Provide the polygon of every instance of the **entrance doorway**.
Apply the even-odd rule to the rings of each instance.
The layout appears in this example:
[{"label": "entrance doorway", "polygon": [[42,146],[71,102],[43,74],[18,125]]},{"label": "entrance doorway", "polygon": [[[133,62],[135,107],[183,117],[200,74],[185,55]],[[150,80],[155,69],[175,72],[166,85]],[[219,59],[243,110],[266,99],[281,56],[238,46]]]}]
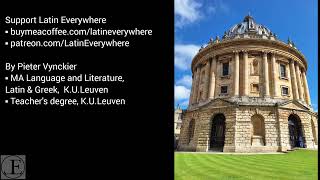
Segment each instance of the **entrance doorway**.
[{"label": "entrance doorway", "polygon": [[297,147],[304,148],[305,146],[302,130],[302,127],[300,119],[298,116],[292,114],[292,115],[289,116],[288,121],[288,125],[290,138],[290,142],[291,148]]},{"label": "entrance doorway", "polygon": [[222,114],[219,114],[215,115],[212,121],[211,129],[210,144],[209,149],[212,151],[223,151],[224,144],[225,138],[225,116]]}]

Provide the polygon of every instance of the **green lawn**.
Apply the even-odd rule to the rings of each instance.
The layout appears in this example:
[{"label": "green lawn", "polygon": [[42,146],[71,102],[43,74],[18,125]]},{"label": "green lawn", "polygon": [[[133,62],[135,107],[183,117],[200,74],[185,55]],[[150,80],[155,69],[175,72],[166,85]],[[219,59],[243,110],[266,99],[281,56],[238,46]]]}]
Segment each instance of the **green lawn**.
[{"label": "green lawn", "polygon": [[206,179],[211,180],[230,179],[245,180],[243,179],[262,180],[260,179],[267,180],[316,180],[318,171],[317,167],[318,159],[317,155],[318,151],[306,150],[298,150],[284,154],[266,154],[248,155],[214,154],[181,153],[175,153],[175,180],[199,180]]}]

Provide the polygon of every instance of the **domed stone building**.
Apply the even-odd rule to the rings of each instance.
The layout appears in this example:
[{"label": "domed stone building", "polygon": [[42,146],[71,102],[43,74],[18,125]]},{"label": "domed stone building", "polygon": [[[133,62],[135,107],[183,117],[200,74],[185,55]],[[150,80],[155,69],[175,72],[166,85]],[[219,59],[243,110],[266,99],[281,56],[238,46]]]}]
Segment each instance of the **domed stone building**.
[{"label": "domed stone building", "polygon": [[188,109],[184,113],[178,146],[179,150],[196,151],[250,152],[267,152],[286,151],[296,147],[317,149],[318,140],[317,117],[312,110],[306,74],[308,66],[306,58],[289,39],[287,44],[279,40],[276,35],[263,25],[256,23],[253,17],[247,15],[241,23],[235,25],[225,33],[221,41],[218,36],[215,40],[211,39],[206,47],[202,47],[192,60],[191,68],[193,76],[192,87]]}]

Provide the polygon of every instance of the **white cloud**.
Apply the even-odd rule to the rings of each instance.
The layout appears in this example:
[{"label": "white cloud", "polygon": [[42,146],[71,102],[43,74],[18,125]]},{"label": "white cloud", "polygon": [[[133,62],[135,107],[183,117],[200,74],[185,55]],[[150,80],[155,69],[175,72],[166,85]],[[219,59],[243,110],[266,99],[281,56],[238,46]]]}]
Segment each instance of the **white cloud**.
[{"label": "white cloud", "polygon": [[180,106],[188,106],[189,104],[189,100],[184,100],[186,101],[182,101],[180,104]]},{"label": "white cloud", "polygon": [[197,0],[174,0],[174,4],[176,19],[175,25],[178,27],[182,27],[187,24],[192,23],[201,18],[200,9],[200,8],[202,5],[201,3],[197,2],[195,1]]},{"label": "white cloud", "polygon": [[224,0],[213,0],[211,1],[210,1],[206,4],[203,5],[204,8],[205,6],[204,12],[206,17],[211,16],[217,13],[221,13],[226,14],[230,13],[230,9],[228,4],[226,4]]},{"label": "white cloud", "polygon": [[317,112],[318,112],[318,104],[316,104],[312,103],[311,105],[314,111]]},{"label": "white cloud", "polygon": [[228,5],[222,0],[213,0],[209,1],[197,0],[174,0],[175,16],[175,26],[179,28],[183,28],[186,25],[194,23],[202,19],[204,19],[213,15],[220,12],[223,13],[229,13],[230,9]]},{"label": "white cloud", "polygon": [[175,45],[175,66],[180,69],[182,70],[186,70],[190,68],[191,67],[191,63],[192,59],[199,50],[200,48],[200,46],[192,44],[179,44]]},{"label": "white cloud", "polygon": [[183,85],[187,87],[191,87],[192,83],[192,76],[188,75],[184,75],[181,79],[179,79],[176,81],[177,85]]},{"label": "white cloud", "polygon": [[178,100],[188,99],[190,95],[190,89],[189,89],[184,86],[175,85],[174,90],[175,99]]}]

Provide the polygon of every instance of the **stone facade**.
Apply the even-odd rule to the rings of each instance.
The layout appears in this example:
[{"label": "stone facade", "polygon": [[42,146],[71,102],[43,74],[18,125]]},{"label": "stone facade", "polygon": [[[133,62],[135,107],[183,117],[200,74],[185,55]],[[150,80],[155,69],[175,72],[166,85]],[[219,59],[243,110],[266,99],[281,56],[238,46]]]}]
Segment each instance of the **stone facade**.
[{"label": "stone facade", "polygon": [[192,61],[193,80],[188,110],[184,113],[178,146],[178,150],[201,151],[220,150],[224,152],[265,152],[286,151],[296,147],[316,149],[318,142],[317,116],[312,110],[306,74],[307,70],[307,62],[304,56],[289,39],[288,44],[277,39],[276,35],[262,25],[256,24],[251,16],[246,16],[243,22],[233,27],[224,35],[223,39],[210,40],[207,46],[202,48]]},{"label": "stone facade", "polygon": [[178,107],[175,109],[174,116],[174,131],[175,139],[177,140],[179,139],[180,131],[182,123],[182,119],[183,111],[180,107]]}]

